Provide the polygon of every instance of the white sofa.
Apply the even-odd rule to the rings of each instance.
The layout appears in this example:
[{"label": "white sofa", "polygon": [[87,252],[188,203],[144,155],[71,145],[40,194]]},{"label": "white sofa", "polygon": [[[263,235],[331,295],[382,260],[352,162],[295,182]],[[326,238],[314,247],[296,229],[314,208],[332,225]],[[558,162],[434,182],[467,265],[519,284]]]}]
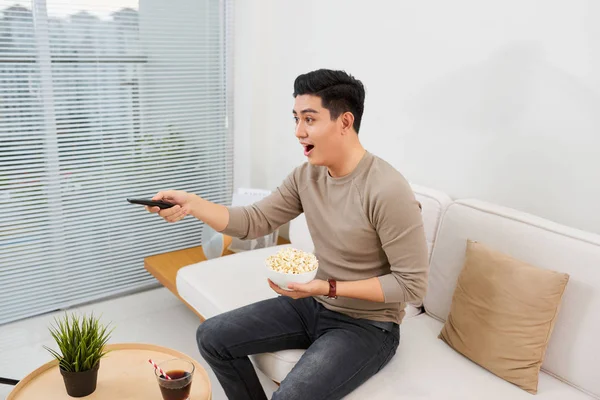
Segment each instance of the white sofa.
[{"label": "white sofa", "polygon": [[[401,342],[396,355],[386,367],[347,397],[354,399],[529,399],[532,395],[499,378],[465,358],[437,338],[448,314],[456,281],[462,267],[467,239],[477,240],[514,257],[537,266],[568,273],[570,277],[540,376],[537,399],[571,400],[600,398],[600,240],[600,236],[565,227],[531,215],[475,200],[451,200],[445,193],[413,185],[416,196],[423,205],[423,217],[430,250],[430,272],[428,292],[424,302],[425,313],[409,305],[406,317],[401,326]],[[276,249],[271,248],[242,253],[196,264],[180,269],[177,278],[177,288],[181,297],[207,318],[249,303],[274,296],[267,284],[263,269],[265,257]],[[255,366],[276,382],[282,380],[302,354],[303,350],[289,350],[252,356]],[[311,251],[313,246],[302,218],[298,217],[290,226],[291,245]]]}]

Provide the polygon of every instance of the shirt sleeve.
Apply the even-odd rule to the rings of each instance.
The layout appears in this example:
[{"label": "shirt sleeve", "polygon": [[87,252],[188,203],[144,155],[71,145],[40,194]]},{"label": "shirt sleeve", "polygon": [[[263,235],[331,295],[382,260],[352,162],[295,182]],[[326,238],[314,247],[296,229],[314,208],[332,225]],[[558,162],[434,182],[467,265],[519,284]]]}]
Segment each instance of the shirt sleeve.
[{"label": "shirt sleeve", "polygon": [[303,212],[300,196],[300,192],[298,184],[299,177],[298,168],[290,174],[275,191],[268,196],[248,206],[234,207],[228,207],[229,215],[229,222],[226,228],[221,232],[227,235],[239,238],[243,240],[257,238],[269,234],[282,225],[290,221]]},{"label": "shirt sleeve", "polygon": [[389,185],[378,194],[373,204],[373,222],[390,265],[390,273],[379,277],[380,282],[386,303],[396,303],[419,302],[424,298],[427,289],[428,273],[429,266],[427,244],[424,230],[420,204],[415,198],[410,186],[407,181],[405,184],[397,184]]}]

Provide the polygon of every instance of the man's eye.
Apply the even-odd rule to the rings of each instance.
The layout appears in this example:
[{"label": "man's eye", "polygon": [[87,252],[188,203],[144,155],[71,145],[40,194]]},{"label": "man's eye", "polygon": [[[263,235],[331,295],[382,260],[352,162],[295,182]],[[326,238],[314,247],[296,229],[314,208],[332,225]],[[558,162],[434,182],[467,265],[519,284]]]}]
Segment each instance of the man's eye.
[{"label": "man's eye", "polygon": [[297,117],[293,117],[295,123],[297,124],[299,122],[299,118]]},{"label": "man's eye", "polygon": [[309,123],[313,122],[313,119],[309,117],[307,117],[306,120],[307,123]]}]

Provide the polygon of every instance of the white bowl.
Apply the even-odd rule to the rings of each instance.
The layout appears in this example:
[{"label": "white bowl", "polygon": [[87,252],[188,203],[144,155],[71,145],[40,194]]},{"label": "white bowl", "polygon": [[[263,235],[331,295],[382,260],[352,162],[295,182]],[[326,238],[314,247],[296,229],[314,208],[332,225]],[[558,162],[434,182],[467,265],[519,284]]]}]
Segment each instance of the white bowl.
[{"label": "white bowl", "polygon": [[284,290],[291,291],[287,286],[291,283],[299,283],[303,284],[314,280],[317,273],[318,267],[311,271],[299,274],[285,273],[276,271],[271,268],[267,261],[266,265],[267,271],[267,275],[270,280]]}]

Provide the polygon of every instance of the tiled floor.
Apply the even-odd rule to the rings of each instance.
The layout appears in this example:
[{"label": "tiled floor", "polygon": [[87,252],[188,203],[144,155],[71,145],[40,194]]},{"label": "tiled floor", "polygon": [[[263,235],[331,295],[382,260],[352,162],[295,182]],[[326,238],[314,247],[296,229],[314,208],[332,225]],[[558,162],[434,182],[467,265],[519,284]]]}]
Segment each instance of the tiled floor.
[{"label": "tiled floor", "polygon": [[[185,353],[199,361],[208,372],[213,389],[213,400],[226,400],[225,395],[216,378],[199,353],[195,339],[195,333],[199,324],[198,317],[164,287],[92,304],[77,308],[78,312],[99,314],[105,323],[111,322],[115,328],[110,343],[127,342],[151,343],[170,347]],[[53,359],[41,345],[55,347],[47,328],[53,321],[54,316],[63,314],[58,312],[0,326],[0,376],[16,379],[20,379],[42,364]],[[276,388],[275,384],[262,375],[261,380],[269,398]],[[0,399],[5,399],[12,387],[0,384]]]}]

